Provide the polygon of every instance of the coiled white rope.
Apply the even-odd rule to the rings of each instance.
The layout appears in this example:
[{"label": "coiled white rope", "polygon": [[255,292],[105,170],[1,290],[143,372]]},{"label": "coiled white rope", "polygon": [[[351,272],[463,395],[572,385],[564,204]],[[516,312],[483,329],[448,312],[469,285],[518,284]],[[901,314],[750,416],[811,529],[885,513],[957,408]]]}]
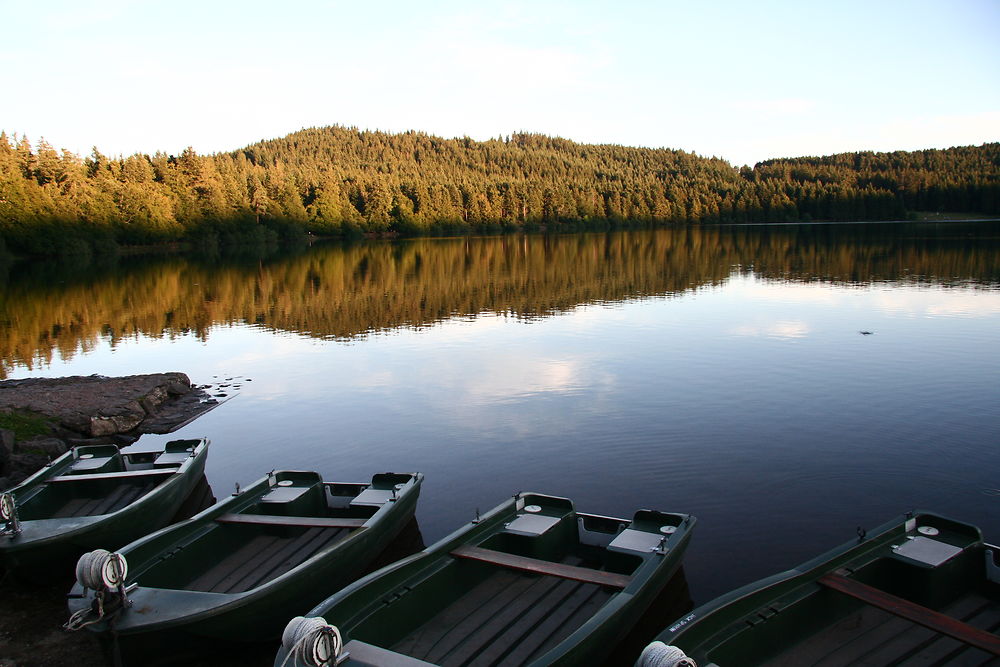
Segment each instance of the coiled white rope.
[{"label": "coiled white rope", "polygon": [[[125,581],[127,573],[127,563],[123,555],[102,549],[98,549],[84,554],[79,558],[76,568],[76,577],[86,593],[87,588],[95,591],[95,604],[74,612],[63,627],[68,630],[77,630],[100,621],[105,617],[105,589],[120,590]],[[96,616],[89,618],[96,607]]]},{"label": "coiled white rope", "polygon": [[342,648],[343,642],[339,630],[334,626],[330,625],[321,617],[306,617],[298,616],[290,620],[282,634],[282,644],[288,654],[281,663],[283,667],[291,659],[313,667],[335,664]]},{"label": "coiled white rope", "polygon": [[103,549],[98,549],[84,554],[80,557],[76,566],[76,574],[77,580],[85,589],[100,590],[105,587],[112,589],[116,588],[125,582],[128,567],[124,556],[118,553],[113,553]]},{"label": "coiled white rope", "polygon": [[697,667],[696,662],[690,658],[679,648],[660,641],[654,641],[645,648],[636,663],[636,667]]},{"label": "coiled white rope", "polygon": [[14,516],[15,508],[15,503],[13,495],[9,492],[0,493],[0,517],[4,522],[8,522]]}]

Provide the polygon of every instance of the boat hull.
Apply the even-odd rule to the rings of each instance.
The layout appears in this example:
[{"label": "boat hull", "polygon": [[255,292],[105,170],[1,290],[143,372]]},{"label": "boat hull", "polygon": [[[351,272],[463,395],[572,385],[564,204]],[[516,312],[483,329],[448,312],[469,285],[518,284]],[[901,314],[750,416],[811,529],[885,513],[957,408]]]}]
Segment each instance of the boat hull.
[{"label": "boat hull", "polygon": [[814,664],[820,661],[825,665],[894,664],[906,659],[918,664],[980,664],[990,660],[990,652],[977,645],[982,630],[991,635],[983,640],[1000,652],[1000,638],[991,633],[1000,619],[1000,569],[995,562],[996,549],[985,544],[977,528],[930,513],[916,513],[888,522],[858,539],[795,568],[733,591],[698,608],[671,624],[656,638],[663,644],[680,648],[700,665],[785,665]]},{"label": "boat hull", "polygon": [[[172,661],[203,648],[215,650],[228,643],[250,643],[277,640],[289,616],[304,613],[332,590],[339,589],[362,575],[370,564],[413,519],[423,475],[414,474],[412,484],[373,523],[338,535],[299,565],[260,585],[238,593],[186,590],[144,584],[143,561],[162,557],[148,555],[160,549],[166,555],[182,550],[181,541],[175,543],[173,534],[194,535],[206,525],[226,519],[234,508],[247,503],[238,497],[230,498],[183,523],[163,530],[121,550],[126,558],[137,557],[135,588],[128,593],[129,606],[114,617],[111,623],[102,622],[89,627],[112,654],[116,654],[127,664],[152,664],[161,655]],[[284,556],[276,549],[272,555],[262,550],[254,556],[257,562],[275,562]],[[290,540],[282,547],[285,557],[293,557],[295,545],[305,540]],[[80,609],[89,599],[71,600],[70,612]],[[265,478],[242,493],[252,495]],[[271,474],[279,479],[283,472]],[[77,585],[73,593],[83,592]],[[206,570],[214,563],[205,562]]]},{"label": "boat hull", "polygon": [[[132,502],[119,509],[105,514],[57,518],[28,519],[21,522],[21,532],[14,536],[0,536],[0,564],[19,577],[31,577],[49,573],[54,569],[70,571],[79,555],[97,548],[116,549],[170,523],[180,507],[203,478],[208,451],[208,440],[195,441],[192,456],[175,472]],[[28,493],[58,477],[66,478],[66,456],[70,462],[74,452],[70,452],[11,491],[15,494]]]},{"label": "boat hull", "polygon": [[[375,664],[463,664],[469,661],[510,665],[595,665],[608,655],[678,570],[694,524],[694,517],[640,510],[631,521],[576,513],[567,499],[531,494],[521,494],[420,553],[368,575],[315,607],[307,616],[321,617],[338,628],[346,643],[341,667]],[[276,657],[274,665],[299,665],[283,647]]]}]

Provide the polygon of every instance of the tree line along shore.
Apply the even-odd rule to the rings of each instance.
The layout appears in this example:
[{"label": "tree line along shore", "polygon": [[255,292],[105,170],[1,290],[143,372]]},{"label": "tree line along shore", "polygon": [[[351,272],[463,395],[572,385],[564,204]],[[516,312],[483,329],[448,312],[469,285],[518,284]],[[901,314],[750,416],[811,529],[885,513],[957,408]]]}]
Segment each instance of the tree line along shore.
[{"label": "tree line along shore", "polygon": [[163,153],[108,157],[95,150],[85,157],[0,131],[0,254],[32,256],[101,252],[125,246],[185,243],[203,246],[302,239],[308,234],[326,236],[455,234],[468,232],[551,231],[652,226],[675,223],[730,223],[905,219],[916,211],[942,211],[989,216],[1000,214],[1000,143],[907,152],[866,152],[770,160],[737,169],[725,161],[679,150],[584,144],[539,134],[519,133],[482,142],[466,138],[444,139],[418,132],[388,133],[335,126],[307,129],[230,152],[199,156],[191,147],[176,156]]}]

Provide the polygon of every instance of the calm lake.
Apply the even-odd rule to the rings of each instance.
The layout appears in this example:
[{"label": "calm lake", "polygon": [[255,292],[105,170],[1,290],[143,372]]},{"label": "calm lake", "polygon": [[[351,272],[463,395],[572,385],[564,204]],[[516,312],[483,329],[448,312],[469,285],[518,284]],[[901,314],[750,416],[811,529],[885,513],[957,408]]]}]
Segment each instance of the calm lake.
[{"label": "calm lake", "polygon": [[0,277],[0,370],[6,378],[180,371],[231,399],[174,435],[212,439],[207,475],[217,497],[276,468],[315,469],[329,479],[362,481],[378,470],[419,471],[427,474],[416,520],[428,545],[520,489],[569,496],[582,511],[628,516],[642,507],[693,513],[699,520],[684,568],[696,604],[851,540],[858,526],[870,528],[912,508],[931,509],[979,525],[993,542],[1000,540],[1000,223],[710,226],[557,236],[513,236],[316,245],[298,253],[263,258],[132,257],[97,265],[16,265]]}]

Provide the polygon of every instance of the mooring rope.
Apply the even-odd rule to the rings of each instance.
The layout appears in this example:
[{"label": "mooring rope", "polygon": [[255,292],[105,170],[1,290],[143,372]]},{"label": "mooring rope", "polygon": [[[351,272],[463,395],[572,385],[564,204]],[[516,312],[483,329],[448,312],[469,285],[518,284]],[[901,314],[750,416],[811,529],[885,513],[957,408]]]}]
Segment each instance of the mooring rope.
[{"label": "mooring rope", "polygon": [[76,631],[88,626],[100,622],[105,616],[102,591],[98,593],[95,597],[97,615],[92,618],[88,618],[94,610],[94,606],[88,606],[74,612],[63,626],[63,628],[69,631]]},{"label": "mooring rope", "polygon": [[113,553],[103,549],[98,549],[84,554],[79,558],[76,568],[77,581],[86,589],[98,591],[105,587],[112,589],[118,587],[124,582],[127,572],[127,564],[123,556],[118,553]]},{"label": "mooring rope", "polygon": [[106,592],[121,589],[127,575],[127,563],[123,555],[102,549],[98,549],[84,554],[80,557],[76,566],[76,576],[86,595],[87,588],[95,591],[94,602],[89,606],[74,612],[63,627],[68,630],[74,631],[101,621],[106,616],[104,604]]},{"label": "mooring rope", "polygon": [[654,641],[645,648],[636,663],[636,667],[697,667],[696,662],[690,658],[679,648],[660,641]]},{"label": "mooring rope", "polygon": [[0,520],[7,522],[14,516],[15,508],[15,503],[13,495],[9,492],[0,493]]},{"label": "mooring rope", "polygon": [[342,648],[342,638],[338,629],[334,626],[330,625],[321,617],[306,617],[298,616],[290,620],[282,634],[282,644],[288,654],[281,663],[282,667],[291,659],[313,667],[335,664]]}]

